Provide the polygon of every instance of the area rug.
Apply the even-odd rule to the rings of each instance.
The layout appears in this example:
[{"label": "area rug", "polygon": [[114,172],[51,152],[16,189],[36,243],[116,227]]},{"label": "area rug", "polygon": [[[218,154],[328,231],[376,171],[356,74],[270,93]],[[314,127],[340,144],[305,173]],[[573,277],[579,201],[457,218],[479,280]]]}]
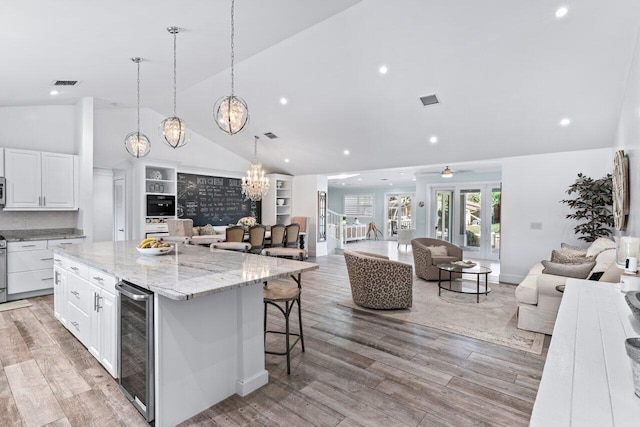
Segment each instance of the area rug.
[{"label": "area rug", "polygon": [[15,309],[28,307],[32,305],[28,300],[20,300],[16,301],[10,302],[0,304],[0,312],[5,311],[11,310]]},{"label": "area rug", "polygon": [[472,338],[536,354],[541,354],[544,338],[543,334],[517,329],[517,309],[514,286],[494,283],[490,285],[491,292],[487,296],[481,295],[479,304],[476,303],[476,295],[451,292],[443,290],[439,298],[437,283],[415,280],[413,287],[413,305],[410,309],[396,310],[372,310],[358,306],[350,299],[340,302],[339,305],[385,317],[434,328]]}]

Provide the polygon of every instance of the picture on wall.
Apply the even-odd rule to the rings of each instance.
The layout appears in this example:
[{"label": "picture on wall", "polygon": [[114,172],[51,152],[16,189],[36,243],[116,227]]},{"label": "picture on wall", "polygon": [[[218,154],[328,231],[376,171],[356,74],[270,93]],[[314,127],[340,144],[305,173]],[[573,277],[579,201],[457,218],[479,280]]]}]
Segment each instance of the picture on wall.
[{"label": "picture on wall", "polygon": [[614,225],[617,230],[622,231],[626,229],[627,218],[629,213],[629,190],[628,157],[625,155],[624,150],[619,150],[614,155],[613,182],[613,203]]}]

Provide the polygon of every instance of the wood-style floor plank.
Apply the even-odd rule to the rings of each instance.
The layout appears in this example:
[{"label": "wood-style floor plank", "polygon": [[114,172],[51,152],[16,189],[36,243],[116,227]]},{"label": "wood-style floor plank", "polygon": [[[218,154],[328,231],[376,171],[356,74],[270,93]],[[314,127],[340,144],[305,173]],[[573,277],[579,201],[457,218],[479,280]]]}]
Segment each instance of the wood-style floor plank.
[{"label": "wood-style floor plank", "polygon": [[[329,256],[315,260],[322,268],[303,276],[302,305],[306,352],[302,352],[299,343],[292,353],[292,374],[286,375],[286,361],[283,356],[265,355],[265,363],[270,375],[269,384],[245,397],[233,396],[183,422],[180,426],[400,426],[527,425],[532,409],[550,340],[546,338],[541,356],[423,326],[387,318],[337,305],[351,295],[343,256]],[[122,394],[117,383],[79,341],[53,317],[53,297],[31,298],[32,306],[0,313],[0,425],[47,425],[58,427],[96,425],[145,427],[147,423]],[[273,309],[268,316],[269,328],[284,328],[283,316]],[[268,346],[282,345],[282,337],[267,337]],[[27,398],[31,387],[35,387],[36,403]],[[297,313],[293,313],[292,329],[297,331]]]},{"label": "wood-style floor plank", "polygon": [[21,363],[8,366],[3,369],[5,373],[17,406],[23,421],[26,426],[40,426],[57,420],[66,417],[64,413],[45,378],[42,374],[35,360],[31,359]]}]

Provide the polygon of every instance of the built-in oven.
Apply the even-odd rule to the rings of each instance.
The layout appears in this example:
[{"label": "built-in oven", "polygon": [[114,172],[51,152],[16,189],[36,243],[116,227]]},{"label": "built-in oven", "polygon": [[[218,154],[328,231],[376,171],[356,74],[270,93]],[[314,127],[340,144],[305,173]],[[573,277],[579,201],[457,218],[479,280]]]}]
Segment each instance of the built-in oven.
[{"label": "built-in oven", "polygon": [[175,216],[176,209],[175,196],[171,195],[147,195],[147,217],[152,217]]},{"label": "built-in oven", "polygon": [[125,396],[144,417],[149,423],[155,419],[154,391],[154,338],[153,315],[153,293],[125,281],[116,284],[116,290],[120,293],[119,304],[118,362],[119,386]]},{"label": "built-in oven", "polygon": [[0,236],[0,303],[3,303],[7,301],[7,255],[6,250],[7,244],[5,238],[2,236]]}]

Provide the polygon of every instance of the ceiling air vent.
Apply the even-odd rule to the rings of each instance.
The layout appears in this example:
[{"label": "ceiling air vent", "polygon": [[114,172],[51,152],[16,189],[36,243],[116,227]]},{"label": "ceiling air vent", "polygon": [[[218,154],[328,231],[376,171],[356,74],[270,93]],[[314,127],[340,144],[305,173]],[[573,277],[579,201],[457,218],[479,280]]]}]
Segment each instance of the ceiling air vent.
[{"label": "ceiling air vent", "polygon": [[56,80],[53,84],[53,86],[74,86],[79,83],[77,82],[79,81],[71,80]]},{"label": "ceiling air vent", "polygon": [[432,105],[440,103],[440,102],[436,94],[431,94],[433,95],[429,95],[421,97],[420,96],[420,100],[424,106]]},{"label": "ceiling air vent", "polygon": [[270,139],[277,139],[278,137],[278,136],[271,132],[268,132],[263,134]]}]

